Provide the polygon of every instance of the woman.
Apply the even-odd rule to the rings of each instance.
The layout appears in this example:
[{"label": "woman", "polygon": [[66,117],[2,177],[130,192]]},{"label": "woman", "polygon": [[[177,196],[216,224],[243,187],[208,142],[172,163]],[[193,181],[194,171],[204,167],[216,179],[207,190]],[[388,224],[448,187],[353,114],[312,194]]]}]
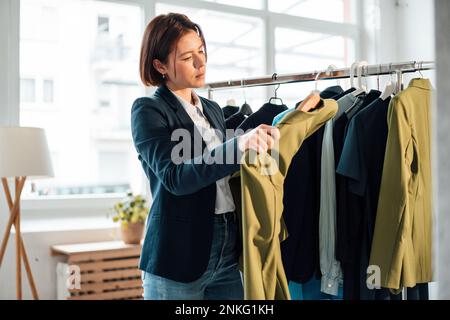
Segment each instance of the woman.
[{"label": "woman", "polygon": [[[279,138],[279,130],[273,127],[262,125],[243,135],[224,141],[225,130],[223,113],[217,103],[199,96],[191,89],[204,87],[207,57],[205,40],[200,27],[183,14],[170,13],[155,17],[147,26],[143,37],[140,61],[140,76],[145,85],[158,87],[153,96],[140,98],[134,102],[131,113],[132,135],[139,159],[149,180],[153,199],[140,261],[145,299],[243,299],[243,291],[238,265],[241,244],[239,243],[235,207],[228,182],[230,175],[239,170],[239,161],[243,151],[250,149],[260,152],[270,149]],[[176,141],[181,132],[190,134],[182,142],[182,155],[180,160],[180,144]],[[228,161],[208,161],[222,158]],[[201,140],[195,137],[200,132]]]}]

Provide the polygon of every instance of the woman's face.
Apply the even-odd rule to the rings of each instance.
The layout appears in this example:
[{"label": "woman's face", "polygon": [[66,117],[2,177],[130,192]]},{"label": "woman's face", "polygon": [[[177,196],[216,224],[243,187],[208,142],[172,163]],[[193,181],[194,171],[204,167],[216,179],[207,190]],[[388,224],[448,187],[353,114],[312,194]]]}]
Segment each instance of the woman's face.
[{"label": "woman's face", "polygon": [[165,65],[161,65],[162,71],[166,76],[168,86],[175,89],[194,88],[204,87],[205,83],[206,63],[204,47],[201,39],[195,31],[190,31],[179,39],[176,49],[172,50]]}]

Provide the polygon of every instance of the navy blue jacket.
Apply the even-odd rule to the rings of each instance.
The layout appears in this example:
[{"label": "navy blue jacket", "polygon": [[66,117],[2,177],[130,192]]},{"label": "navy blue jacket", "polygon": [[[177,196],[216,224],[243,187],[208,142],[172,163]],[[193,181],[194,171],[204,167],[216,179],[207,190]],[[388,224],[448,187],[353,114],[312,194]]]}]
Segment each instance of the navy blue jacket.
[{"label": "navy blue jacket", "polygon": [[[239,170],[239,164],[237,160],[240,156],[235,137],[205,154],[209,158],[214,157],[224,159],[234,155],[232,164],[209,164],[201,159],[205,158],[202,154],[206,146],[202,138],[202,148],[194,144],[194,133],[201,137],[193,122],[176,97],[166,86],[160,86],[151,97],[138,98],[133,104],[131,114],[131,127],[134,144],[144,171],[149,180],[153,200],[146,226],[146,232],[139,266],[141,270],[179,282],[190,282],[199,278],[206,270],[210,255],[216,194],[216,181]],[[218,104],[210,100],[200,97],[204,112],[212,127],[221,131],[225,142],[225,130],[223,113]],[[172,132],[177,129],[186,129],[190,136],[191,154],[182,152],[182,163],[173,163],[171,156],[173,149],[181,141],[171,141]]]}]

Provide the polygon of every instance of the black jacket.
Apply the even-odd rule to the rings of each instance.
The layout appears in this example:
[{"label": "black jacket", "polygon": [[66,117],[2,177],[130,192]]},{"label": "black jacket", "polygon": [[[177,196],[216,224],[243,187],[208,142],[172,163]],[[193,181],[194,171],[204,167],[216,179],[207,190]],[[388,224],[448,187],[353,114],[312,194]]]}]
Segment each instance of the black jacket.
[{"label": "black jacket", "polygon": [[[208,164],[204,161],[186,161],[195,158],[199,160],[206,145],[202,138],[202,149],[194,147],[194,134],[200,134],[189,116],[173,93],[165,86],[160,86],[152,96],[137,99],[132,106],[131,123],[133,141],[143,168],[149,180],[153,199],[146,227],[146,233],[139,265],[140,269],[159,276],[181,282],[190,282],[199,278],[206,270],[210,255],[216,194],[216,181],[239,170],[240,166],[237,160],[240,156],[235,138],[231,139],[209,152],[209,156],[226,159],[232,152],[235,156],[232,164]],[[224,117],[220,107],[213,101],[200,97],[205,115],[213,127],[221,131],[225,137]],[[183,162],[178,164],[172,160],[172,151],[179,142],[170,140],[175,129],[186,129],[191,140],[191,150],[183,150],[182,155]]]}]

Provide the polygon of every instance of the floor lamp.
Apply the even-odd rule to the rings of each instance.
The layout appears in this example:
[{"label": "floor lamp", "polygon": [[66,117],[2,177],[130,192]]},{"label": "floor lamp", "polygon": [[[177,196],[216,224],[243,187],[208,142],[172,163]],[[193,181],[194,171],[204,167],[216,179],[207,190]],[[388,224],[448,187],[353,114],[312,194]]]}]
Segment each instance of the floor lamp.
[{"label": "floor lamp", "polygon": [[[22,272],[21,259],[23,261],[31,289],[32,295],[35,300],[39,298],[22,237],[20,227],[20,201],[21,195],[26,179],[30,180],[50,177],[54,176],[45,131],[40,128],[18,127],[0,127],[0,176],[9,210],[9,218],[5,233],[0,248],[0,270],[13,224],[15,229],[16,255],[16,296],[18,300],[22,299]],[[8,183],[8,178],[13,178],[14,182],[14,198],[12,197]]]}]

